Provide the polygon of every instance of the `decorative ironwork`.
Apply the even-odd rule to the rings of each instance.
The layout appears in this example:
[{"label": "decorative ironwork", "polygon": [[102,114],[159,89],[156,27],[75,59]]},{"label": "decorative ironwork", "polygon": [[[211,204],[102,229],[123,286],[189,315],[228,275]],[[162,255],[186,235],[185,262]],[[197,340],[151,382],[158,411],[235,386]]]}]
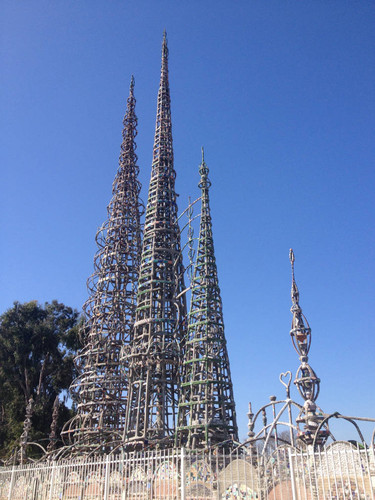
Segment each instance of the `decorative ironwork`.
[{"label": "decorative ironwork", "polygon": [[304,429],[298,431],[298,438],[307,445],[315,444],[320,446],[324,444],[329,436],[329,431],[328,426],[320,427],[319,434],[317,437],[316,432],[319,425],[324,419],[321,409],[316,404],[316,400],[319,394],[320,386],[320,380],[308,362],[308,355],[311,344],[311,329],[306,318],[302,312],[299,302],[299,291],[295,280],[294,267],[295,257],[292,248],[289,255],[292,269],[292,285],[291,292],[292,304],[291,311],[293,316],[292,321],[292,327],[290,333],[294,348],[299,355],[301,364],[297,371],[294,383],[305,402],[296,420],[298,426],[303,423]]},{"label": "decorative ironwork", "polygon": [[173,153],[170,96],[168,77],[168,52],[166,34],[164,33],[162,49],[161,75],[157,101],[157,113],[152,167],[145,221],[133,341],[124,351],[124,358],[129,368],[129,391],[124,438],[126,449],[148,446],[168,447],[173,444],[177,412],[179,372],[185,335],[186,302],[179,226],[177,220],[177,210]]},{"label": "decorative ironwork", "polygon": [[55,450],[58,439],[57,427],[58,423],[59,409],[59,400],[58,395],[55,399],[53,407],[52,419],[49,437],[49,443],[47,447],[47,453],[51,453]]},{"label": "decorative ironwork", "polygon": [[[253,455],[260,450],[262,454],[266,454],[280,447],[290,446],[296,448],[296,436],[298,429],[293,420],[293,408],[299,412],[304,408],[290,398],[290,387],[292,375],[289,370],[285,373],[280,374],[279,379],[286,391],[286,399],[279,400],[274,396],[270,396],[270,402],[261,407],[254,415],[251,403],[249,403],[248,420],[248,426],[249,430],[248,435],[249,439],[240,445],[240,447],[247,446]],[[254,430],[261,418],[261,426],[258,431]],[[268,416],[269,412],[271,417],[269,422]]]},{"label": "decorative ironwork", "polygon": [[[303,406],[292,399],[290,395],[290,387],[293,374],[289,371],[280,374],[279,379],[286,391],[286,398],[278,401],[276,396],[270,396],[270,402],[264,405],[254,415],[250,402],[248,414],[248,439],[238,447],[247,447],[252,455],[261,450],[262,454],[277,453],[280,448],[287,447],[295,450],[307,448],[311,451],[321,451],[329,436],[335,444],[336,440],[327,423],[332,419],[341,419],[353,425],[357,433],[359,441],[364,448],[368,447],[363,435],[359,426],[359,422],[375,422],[375,419],[355,416],[344,416],[337,412],[325,414],[317,406],[315,402],[319,392],[319,380],[313,370],[308,364],[308,355],[311,343],[311,330],[299,304],[299,294],[294,275],[294,254],[291,249],[290,256],[292,267],[292,306],[291,311],[293,315],[291,334],[296,351],[300,354],[301,365],[298,369],[294,383],[305,401]],[[374,447],[375,433],[374,429],[370,446]],[[304,424],[303,430],[300,429],[300,424]],[[261,426],[256,426],[261,419]],[[298,415],[294,418],[296,411]],[[257,432],[254,427],[258,427]]]},{"label": "decorative ironwork", "polygon": [[20,456],[20,463],[23,464],[27,458],[26,451],[29,435],[32,425],[32,419],[34,411],[34,399],[31,397],[28,402],[26,409],[25,418],[23,426],[23,432],[20,437],[20,448],[19,452]]},{"label": "decorative ironwork", "polygon": [[211,184],[208,175],[209,170],[205,162],[202,147],[202,160],[199,170],[202,208],[196,260],[191,292],[191,305],[189,314],[187,338],[182,374],[177,433],[177,442],[192,449],[206,448],[218,445],[230,447],[233,441],[238,441],[238,433],[232,383],[224,329],[222,306],[214,248],[209,198],[209,188]]},{"label": "decorative ironwork", "polygon": [[65,426],[62,435],[79,452],[100,451],[101,453],[110,451],[121,439],[124,427],[128,380],[126,371],[122,367],[120,358],[121,348],[130,343],[135,313],[137,285],[141,250],[141,229],[140,218],[142,207],[139,197],[141,186],[139,182],[135,138],[137,134],[137,118],[135,114],[134,80],[132,76],[126,112],[123,123],[123,138],[118,170],[113,185],[113,196],[108,208],[108,219],[98,231],[96,238],[98,250],[94,260],[94,272],[87,282],[90,296],[84,306],[86,320],[82,333],[84,347],[76,357],[75,362],[80,376],[70,385],[77,409],[77,415]]},{"label": "decorative ironwork", "polygon": [[230,451],[217,449],[213,452],[180,449],[144,451],[117,456],[89,457],[85,456],[56,461],[52,464],[33,464],[0,468],[0,498],[16,500],[23,499],[60,499],[163,500],[190,500],[237,499],[280,500],[314,499],[369,500],[374,498],[374,449],[360,449],[344,442],[338,442],[324,450],[314,453],[279,448],[270,456],[258,454],[250,455],[244,450]]}]

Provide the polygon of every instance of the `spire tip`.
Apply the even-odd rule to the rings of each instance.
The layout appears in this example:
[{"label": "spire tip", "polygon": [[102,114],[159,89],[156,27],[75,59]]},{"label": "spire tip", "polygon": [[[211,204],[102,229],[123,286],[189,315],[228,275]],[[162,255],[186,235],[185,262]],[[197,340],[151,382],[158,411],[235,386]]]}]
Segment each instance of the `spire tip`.
[{"label": "spire tip", "polygon": [[295,257],[293,249],[291,248],[289,252],[289,259],[291,264],[292,280],[292,289],[291,294],[293,303],[298,303],[299,298],[298,295],[298,289],[295,280],[295,274],[294,267]]},{"label": "spire tip", "polygon": [[168,51],[167,34],[165,29],[164,29],[163,33],[162,50],[161,48],[162,56],[162,66],[167,62],[168,56]]},{"label": "spire tip", "polygon": [[295,256],[292,247],[289,252],[289,258],[291,263],[293,264],[295,260]]}]

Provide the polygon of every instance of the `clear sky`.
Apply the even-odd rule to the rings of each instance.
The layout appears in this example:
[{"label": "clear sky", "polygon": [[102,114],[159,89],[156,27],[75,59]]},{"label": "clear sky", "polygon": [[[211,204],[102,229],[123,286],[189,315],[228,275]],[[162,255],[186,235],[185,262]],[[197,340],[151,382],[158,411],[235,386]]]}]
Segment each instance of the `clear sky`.
[{"label": "clear sky", "polygon": [[290,283],[289,247],[293,247],[296,257],[296,278],[301,294],[301,306],[312,327],[311,365],[323,381],[318,402],[323,410],[375,417],[374,360],[374,226],[375,6],[373,0],[225,0],[154,1],[98,0],[2,0],[1,5],[1,206],[2,220],[0,313],[12,306],[13,301],[61,301],[80,310],[87,297],[85,281],[92,272],[96,230],[105,219],[120,150],[122,123],[131,74],[135,76],[139,133],[137,138],[142,196],[146,201],[150,171],[163,29],[167,29],[170,54],[170,77],[177,191],[180,211],[186,207],[188,196],[198,197],[198,167],[202,144],[210,171],[214,238],[224,309],[224,316],[241,436],[245,437],[247,403],[250,399],[256,409],[272,394],[284,396],[277,374],[290,368],[294,374],[300,362],[290,343]]}]

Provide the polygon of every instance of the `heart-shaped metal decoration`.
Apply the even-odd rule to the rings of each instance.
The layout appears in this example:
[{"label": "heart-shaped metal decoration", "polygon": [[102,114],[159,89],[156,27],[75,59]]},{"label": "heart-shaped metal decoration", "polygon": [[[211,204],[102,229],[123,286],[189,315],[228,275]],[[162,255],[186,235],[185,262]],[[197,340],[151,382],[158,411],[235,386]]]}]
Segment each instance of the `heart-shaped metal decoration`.
[{"label": "heart-shaped metal decoration", "polygon": [[292,376],[291,370],[286,372],[284,374],[284,372],[279,375],[279,379],[282,384],[286,389],[287,397],[288,399],[290,396],[290,387]]}]

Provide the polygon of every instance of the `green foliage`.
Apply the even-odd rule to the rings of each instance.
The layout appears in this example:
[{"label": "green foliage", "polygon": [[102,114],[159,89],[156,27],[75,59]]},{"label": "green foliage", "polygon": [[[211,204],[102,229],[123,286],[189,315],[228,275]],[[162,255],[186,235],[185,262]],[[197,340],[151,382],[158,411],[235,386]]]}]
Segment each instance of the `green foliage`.
[{"label": "green foliage", "polygon": [[[79,316],[78,312],[56,301],[45,303],[43,307],[35,301],[23,304],[15,302],[13,307],[0,316],[0,459],[6,456],[18,445],[23,426],[26,404],[31,396],[35,402],[30,440],[44,440],[44,446],[48,444],[53,404],[56,396],[67,390],[75,374],[73,360],[74,354],[79,347],[78,332]],[[59,426],[63,425],[63,420],[70,418],[71,412],[63,402],[60,409]]]}]

